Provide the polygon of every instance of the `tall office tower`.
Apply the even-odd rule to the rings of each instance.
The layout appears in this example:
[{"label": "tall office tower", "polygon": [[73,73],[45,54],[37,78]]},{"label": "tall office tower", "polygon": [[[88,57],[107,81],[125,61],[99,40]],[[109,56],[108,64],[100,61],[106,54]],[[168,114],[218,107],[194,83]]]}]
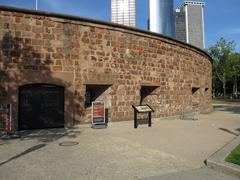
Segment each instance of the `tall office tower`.
[{"label": "tall office tower", "polygon": [[205,3],[203,2],[189,1],[185,1],[183,5],[178,9],[176,9],[175,16],[175,38],[179,40],[193,45],[202,49],[206,48],[205,47],[205,42],[204,21],[204,9]]},{"label": "tall office tower", "polygon": [[173,0],[149,0],[149,30],[155,32],[160,33],[167,36],[174,37],[174,11]]},{"label": "tall office tower", "polygon": [[111,0],[111,21],[115,23],[121,24],[129,26],[131,26],[135,27],[136,25],[136,0]]}]

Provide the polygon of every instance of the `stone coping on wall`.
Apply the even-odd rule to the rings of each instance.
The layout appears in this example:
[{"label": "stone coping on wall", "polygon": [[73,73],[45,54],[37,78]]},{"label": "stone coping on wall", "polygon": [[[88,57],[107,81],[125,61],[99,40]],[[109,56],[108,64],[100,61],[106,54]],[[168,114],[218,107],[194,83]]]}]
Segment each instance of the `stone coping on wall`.
[{"label": "stone coping on wall", "polygon": [[[72,23],[74,22],[69,22],[65,20],[76,21],[83,23],[82,25],[85,23],[93,23],[95,27],[96,26],[100,26],[102,25],[110,29],[113,28],[113,29],[117,28],[120,31],[128,32],[129,33],[158,39],[161,38],[161,40],[168,43],[168,44],[172,44],[187,48],[208,58],[211,63],[212,63],[212,59],[208,53],[201,49],[190,44],[188,44],[170,37],[160,34],[141,29],[136,28],[123,25],[110,22],[80,17],[78,16],[63,14],[44,11],[34,10],[30,9],[26,9],[0,5],[0,11],[6,11],[22,13],[36,15],[50,17],[63,19],[62,22],[67,23]],[[86,25],[91,26],[91,24],[85,24]],[[61,20],[57,20],[60,22]]]}]

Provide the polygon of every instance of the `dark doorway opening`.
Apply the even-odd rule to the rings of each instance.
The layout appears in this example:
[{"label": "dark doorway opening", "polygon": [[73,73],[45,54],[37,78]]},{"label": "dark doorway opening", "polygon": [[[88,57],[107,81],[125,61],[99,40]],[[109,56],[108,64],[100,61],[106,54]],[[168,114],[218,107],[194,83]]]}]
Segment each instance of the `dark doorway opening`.
[{"label": "dark doorway opening", "polygon": [[87,108],[91,107],[93,101],[97,101],[95,100],[100,97],[111,85],[86,85],[85,103],[85,107]]},{"label": "dark doorway opening", "polygon": [[140,94],[140,106],[142,104],[145,98],[153,93],[159,86],[151,86],[143,85],[142,87],[141,85]]},{"label": "dark doorway opening", "polygon": [[[86,109],[90,109],[92,107],[92,103],[93,101],[97,101],[99,98],[100,97],[113,85],[111,84],[86,84],[85,101],[85,107]],[[109,118],[109,110],[106,106],[106,103],[105,105],[105,121],[107,125]]]},{"label": "dark doorway opening", "polygon": [[59,86],[48,84],[32,84],[30,85],[26,85],[19,87],[19,130],[37,129],[58,128],[64,127],[64,88]]},{"label": "dark doorway opening", "polygon": [[192,94],[198,93],[196,92],[201,88],[197,87],[192,87]]}]

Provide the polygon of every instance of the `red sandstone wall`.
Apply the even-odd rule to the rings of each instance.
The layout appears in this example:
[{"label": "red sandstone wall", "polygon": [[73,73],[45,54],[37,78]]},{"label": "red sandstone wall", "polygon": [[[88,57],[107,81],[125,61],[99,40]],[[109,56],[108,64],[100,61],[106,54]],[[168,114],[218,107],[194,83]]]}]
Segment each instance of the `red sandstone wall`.
[{"label": "red sandstone wall", "polygon": [[[155,110],[154,117],[161,117],[177,115],[192,108],[192,104],[198,102],[201,111],[208,111],[211,105],[211,63],[209,57],[202,52],[192,47],[158,36],[115,26],[94,23],[89,21],[81,21],[73,20],[16,12],[0,11],[0,35],[1,49],[0,53],[1,91],[1,103],[5,103],[9,102],[14,104],[14,118],[17,126],[18,86],[25,84],[36,83],[50,83],[65,86],[65,117],[66,125],[72,125],[74,120],[77,122],[90,122],[91,108],[85,109],[84,103],[85,97],[86,85],[101,84],[112,85],[97,98],[99,100],[105,100],[109,109],[109,120],[114,121],[133,119],[133,112],[130,105],[140,103],[140,90],[142,85],[155,86],[159,86],[142,101],[151,105]],[[197,92],[192,94],[192,87],[200,88]]]}]

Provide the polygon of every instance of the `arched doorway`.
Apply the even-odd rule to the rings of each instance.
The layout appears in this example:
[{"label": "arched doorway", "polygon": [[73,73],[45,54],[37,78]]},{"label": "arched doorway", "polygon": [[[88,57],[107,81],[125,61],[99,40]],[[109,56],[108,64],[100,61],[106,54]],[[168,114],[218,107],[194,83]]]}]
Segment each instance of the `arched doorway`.
[{"label": "arched doorway", "polygon": [[64,127],[64,88],[59,86],[48,84],[32,84],[19,87],[19,130],[33,129],[37,129],[56,128]]}]

